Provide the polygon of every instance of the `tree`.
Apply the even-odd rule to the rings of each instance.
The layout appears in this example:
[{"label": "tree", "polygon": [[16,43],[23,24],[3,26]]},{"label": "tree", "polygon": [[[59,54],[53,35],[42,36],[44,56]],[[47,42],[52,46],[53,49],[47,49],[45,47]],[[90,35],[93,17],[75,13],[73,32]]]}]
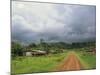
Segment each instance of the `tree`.
[{"label": "tree", "polygon": [[51,52],[49,50],[48,42],[47,44],[44,39],[40,39],[40,45],[42,49],[43,51],[44,49],[47,53]]},{"label": "tree", "polygon": [[22,56],[23,54],[23,48],[20,43],[14,42],[12,42],[11,45],[11,50],[12,56]]},{"label": "tree", "polygon": [[44,49],[44,39],[40,39],[40,47],[43,51]]},{"label": "tree", "polygon": [[34,43],[31,43],[28,47],[31,48],[36,47],[38,46]]}]

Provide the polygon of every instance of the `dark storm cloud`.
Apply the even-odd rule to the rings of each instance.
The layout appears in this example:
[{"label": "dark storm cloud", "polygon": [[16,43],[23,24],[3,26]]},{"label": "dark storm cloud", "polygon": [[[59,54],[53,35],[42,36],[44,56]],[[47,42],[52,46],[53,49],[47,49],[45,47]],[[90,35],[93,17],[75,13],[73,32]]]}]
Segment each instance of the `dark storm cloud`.
[{"label": "dark storm cloud", "polygon": [[90,6],[72,5],[54,4],[41,3],[27,2],[13,2],[12,5],[12,40],[16,40],[25,43],[38,42],[41,38],[45,39],[45,40],[50,42],[51,41],[58,41],[71,42],[95,40],[96,36],[96,26],[95,28],[96,20],[96,10],[95,6]]}]

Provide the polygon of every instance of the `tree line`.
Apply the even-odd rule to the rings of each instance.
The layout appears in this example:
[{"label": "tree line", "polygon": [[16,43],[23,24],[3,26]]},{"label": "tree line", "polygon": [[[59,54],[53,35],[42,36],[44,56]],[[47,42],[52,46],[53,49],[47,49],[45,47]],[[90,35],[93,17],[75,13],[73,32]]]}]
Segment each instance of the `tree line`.
[{"label": "tree line", "polygon": [[11,53],[13,57],[16,56],[22,56],[24,51],[27,49],[40,50],[44,50],[49,53],[51,51],[55,52],[56,53],[62,52],[61,51],[61,49],[65,49],[63,50],[69,49],[73,49],[82,48],[91,47],[95,47],[95,41],[91,42],[75,42],[71,43],[61,42],[46,42],[42,39],[40,39],[40,43],[36,44],[37,43],[32,43],[26,46],[22,46],[20,43],[16,42],[12,42],[11,45]]}]

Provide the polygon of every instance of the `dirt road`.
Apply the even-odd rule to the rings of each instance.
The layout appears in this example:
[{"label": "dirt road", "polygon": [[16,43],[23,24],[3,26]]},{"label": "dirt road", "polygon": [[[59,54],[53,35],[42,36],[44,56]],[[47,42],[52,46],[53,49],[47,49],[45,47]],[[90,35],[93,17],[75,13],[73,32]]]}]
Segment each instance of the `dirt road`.
[{"label": "dirt road", "polygon": [[79,70],[83,68],[83,67],[79,60],[75,54],[76,53],[72,52],[70,53],[69,54],[67,58],[65,58],[65,59],[57,69],[59,71],[64,71],[69,70],[67,71],[71,70],[69,71],[75,70]]}]

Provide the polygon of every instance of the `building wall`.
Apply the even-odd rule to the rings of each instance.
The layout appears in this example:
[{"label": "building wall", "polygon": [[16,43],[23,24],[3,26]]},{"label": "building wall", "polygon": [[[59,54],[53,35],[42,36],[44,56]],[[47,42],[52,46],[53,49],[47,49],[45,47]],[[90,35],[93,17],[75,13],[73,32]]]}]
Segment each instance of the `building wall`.
[{"label": "building wall", "polygon": [[26,52],[26,56],[32,56],[32,52]]}]

